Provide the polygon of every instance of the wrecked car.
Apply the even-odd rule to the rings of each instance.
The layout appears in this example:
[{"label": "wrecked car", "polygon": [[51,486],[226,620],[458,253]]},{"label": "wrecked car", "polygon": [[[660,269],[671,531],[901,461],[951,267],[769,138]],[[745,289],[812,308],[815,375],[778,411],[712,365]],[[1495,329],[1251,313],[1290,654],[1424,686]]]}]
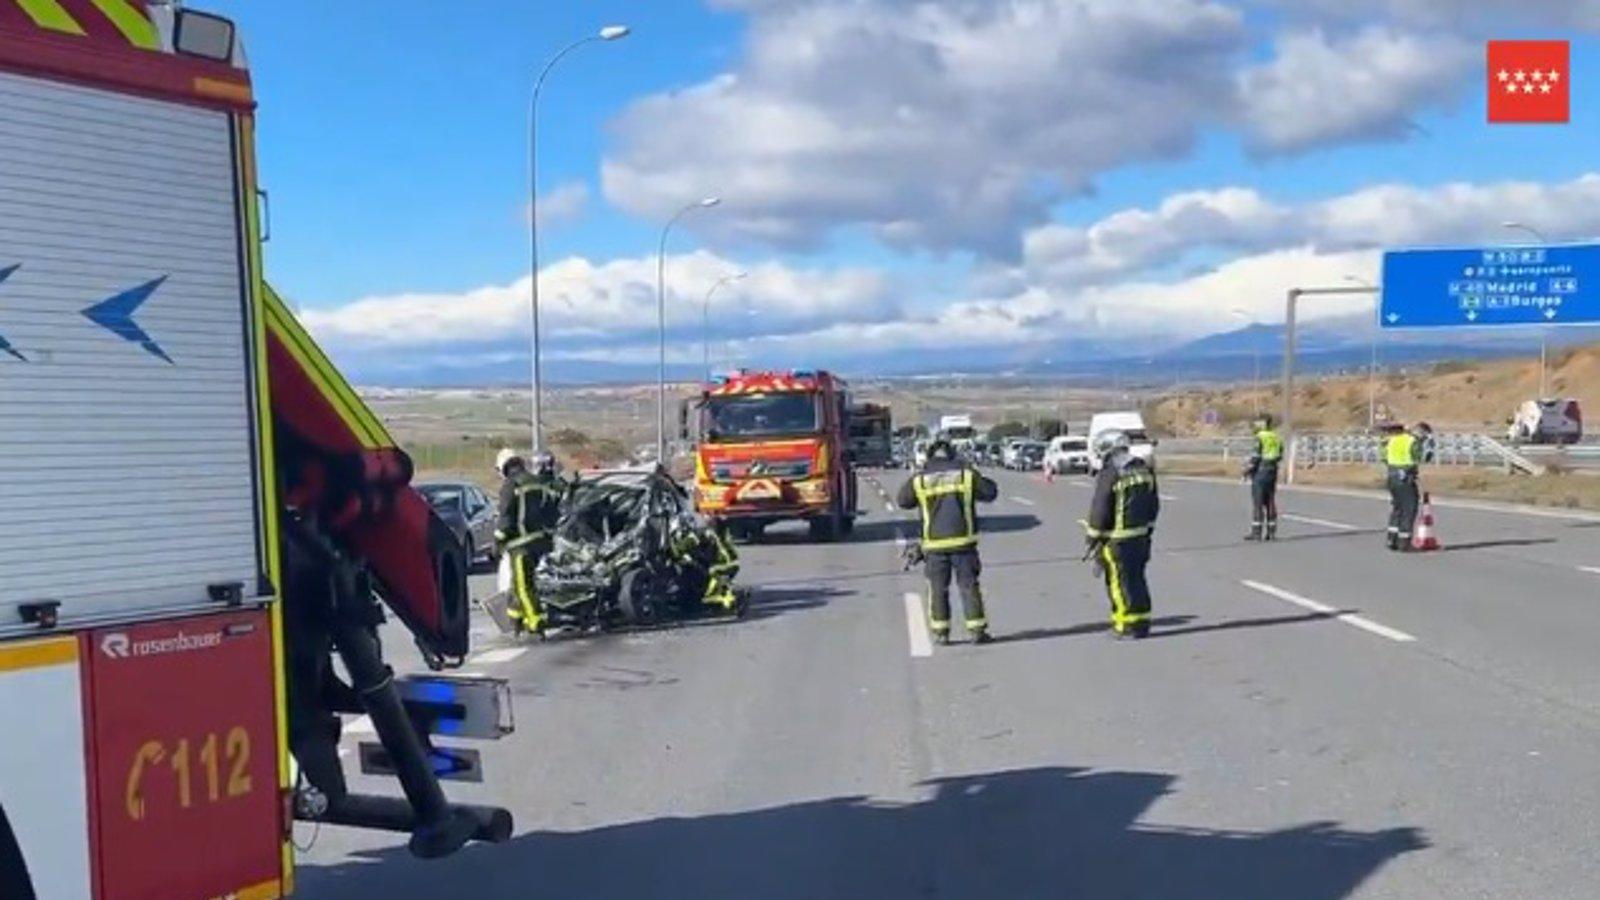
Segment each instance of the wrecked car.
[{"label": "wrecked car", "polygon": [[739,564],[731,539],[696,513],[685,490],[660,470],[618,470],[588,473],[569,486],[554,534],[552,550],[539,562],[534,573],[535,591],[549,630],[602,630],[617,627],[643,626],[706,615],[743,615],[747,606],[747,594],[733,585]]}]

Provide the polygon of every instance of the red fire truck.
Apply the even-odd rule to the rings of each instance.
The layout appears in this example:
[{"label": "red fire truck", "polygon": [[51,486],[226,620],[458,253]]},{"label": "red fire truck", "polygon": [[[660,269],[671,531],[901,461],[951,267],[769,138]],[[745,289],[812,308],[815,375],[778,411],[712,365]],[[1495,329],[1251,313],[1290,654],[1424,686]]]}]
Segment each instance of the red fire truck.
[{"label": "red fire truck", "polygon": [[[502,685],[436,677],[394,679],[378,653],[379,602],[406,625],[432,667],[454,664],[467,652],[466,564],[459,544],[410,485],[411,462],[262,279],[251,77],[231,21],[178,6],[131,0],[0,0],[0,712],[0,896],[8,900],[272,900],[293,889],[292,819],[407,831],[415,854],[442,856],[472,839],[504,840],[511,826],[505,811],[447,803],[438,779],[476,764],[470,752],[433,745],[432,733],[487,735],[499,726],[477,720],[503,699]],[[404,796],[356,795],[345,786],[338,749],[340,713],[371,715],[380,741],[361,747],[364,769],[396,775]]]},{"label": "red fire truck", "polygon": [[700,442],[696,454],[695,495],[698,510],[744,537],[755,537],[770,523],[801,518],[809,523],[812,537],[833,541],[850,533],[858,512],[855,473],[848,442],[849,398],[846,382],[827,371],[741,371],[706,385],[698,401]]}]

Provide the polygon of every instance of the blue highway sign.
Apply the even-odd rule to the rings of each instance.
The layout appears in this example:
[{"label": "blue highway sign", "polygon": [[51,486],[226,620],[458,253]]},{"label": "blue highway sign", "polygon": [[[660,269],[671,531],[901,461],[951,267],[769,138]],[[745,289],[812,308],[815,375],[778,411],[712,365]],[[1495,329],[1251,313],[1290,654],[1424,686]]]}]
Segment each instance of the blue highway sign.
[{"label": "blue highway sign", "polygon": [[1380,325],[1385,328],[1418,328],[1600,324],[1600,245],[1516,246],[1470,249],[1441,249],[1390,251],[1383,256]]}]

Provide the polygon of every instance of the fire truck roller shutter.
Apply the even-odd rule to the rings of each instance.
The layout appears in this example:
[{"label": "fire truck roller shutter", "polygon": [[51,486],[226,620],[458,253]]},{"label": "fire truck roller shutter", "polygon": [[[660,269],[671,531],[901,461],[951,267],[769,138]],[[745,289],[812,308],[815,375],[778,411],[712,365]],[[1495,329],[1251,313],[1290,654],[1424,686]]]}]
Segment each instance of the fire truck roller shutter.
[{"label": "fire truck roller shutter", "polygon": [[208,585],[241,583],[246,599],[255,596],[260,572],[252,403],[254,394],[248,349],[233,122],[222,112],[0,71],[0,334],[11,351],[0,354],[0,620],[0,636],[21,628],[17,605],[43,599],[59,600],[63,626],[210,605]]}]

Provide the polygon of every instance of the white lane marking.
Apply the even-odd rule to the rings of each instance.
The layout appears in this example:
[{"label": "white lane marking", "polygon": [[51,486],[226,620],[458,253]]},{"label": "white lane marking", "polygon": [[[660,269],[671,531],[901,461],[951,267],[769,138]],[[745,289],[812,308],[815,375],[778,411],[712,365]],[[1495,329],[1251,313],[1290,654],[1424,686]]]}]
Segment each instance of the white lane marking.
[{"label": "white lane marking", "polygon": [[1357,526],[1344,523],[1294,514],[1282,514],[1281,518],[1292,521],[1343,531],[1356,531],[1361,529]]},{"label": "white lane marking", "polygon": [[474,664],[498,664],[512,661],[527,653],[528,647],[511,647],[485,651],[470,658]]},{"label": "white lane marking", "polygon": [[894,503],[885,501],[885,511],[892,512],[896,511],[896,507]]},{"label": "white lane marking", "polygon": [[933,652],[932,642],[925,623],[921,597],[917,593],[907,591],[903,597],[907,622],[910,653],[912,657],[931,657]]},{"label": "white lane marking", "polygon": [[1579,566],[1578,569],[1586,573],[1600,575],[1600,567],[1584,566]]},{"label": "white lane marking", "polygon": [[1249,580],[1241,580],[1244,586],[1313,611],[1327,615],[1346,624],[1397,642],[1412,642],[1417,639],[1409,634],[1358,615],[1340,612],[1335,608],[1271,585]]},{"label": "white lane marking", "polygon": [[1171,502],[1178,501],[1181,499],[1171,494],[1160,493],[1158,496],[1161,501],[1166,502]]},{"label": "white lane marking", "polygon": [[1010,498],[1015,502],[1019,504],[1032,507],[1036,505],[1034,501],[1024,497],[1014,496]]},{"label": "white lane marking", "polygon": [[342,729],[342,734],[347,735],[370,734],[375,733],[375,728],[370,718],[366,716],[360,716],[346,724]]}]

